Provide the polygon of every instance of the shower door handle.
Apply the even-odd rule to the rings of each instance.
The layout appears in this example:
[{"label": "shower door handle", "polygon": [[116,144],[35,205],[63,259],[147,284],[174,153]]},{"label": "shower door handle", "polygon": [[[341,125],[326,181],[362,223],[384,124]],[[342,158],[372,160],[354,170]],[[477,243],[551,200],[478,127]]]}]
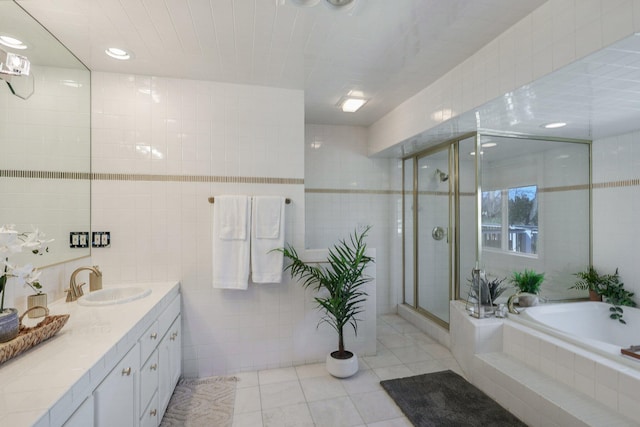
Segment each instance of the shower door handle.
[{"label": "shower door handle", "polygon": [[447,232],[444,228],[440,226],[437,226],[432,229],[432,238],[435,240],[439,241],[443,239],[448,233]]}]

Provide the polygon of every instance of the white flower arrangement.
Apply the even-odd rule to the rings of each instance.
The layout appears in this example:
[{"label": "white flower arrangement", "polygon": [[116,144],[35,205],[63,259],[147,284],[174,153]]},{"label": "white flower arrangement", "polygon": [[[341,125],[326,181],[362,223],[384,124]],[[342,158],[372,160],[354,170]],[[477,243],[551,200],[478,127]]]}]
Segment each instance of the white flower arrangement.
[{"label": "white flower arrangement", "polygon": [[20,232],[16,230],[14,225],[3,225],[0,229],[0,269],[4,270],[0,278],[0,313],[4,312],[4,299],[6,286],[9,278],[11,278],[19,285],[25,285],[29,286],[38,294],[42,293],[41,289],[42,287],[38,280],[40,276],[41,272],[34,268],[32,264],[27,264],[20,266],[9,263],[9,256],[21,252],[25,250],[37,255],[41,255],[48,252],[48,245],[54,239],[46,240],[45,235],[35,228],[32,232]]}]

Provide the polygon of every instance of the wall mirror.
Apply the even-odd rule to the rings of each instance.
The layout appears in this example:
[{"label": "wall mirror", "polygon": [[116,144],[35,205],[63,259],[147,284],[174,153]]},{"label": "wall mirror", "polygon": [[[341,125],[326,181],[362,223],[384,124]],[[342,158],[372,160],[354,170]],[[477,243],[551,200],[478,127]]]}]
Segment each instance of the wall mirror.
[{"label": "wall mirror", "polygon": [[[90,71],[43,27],[13,1],[0,1],[0,35],[20,40],[27,48],[20,49],[0,44],[0,49],[28,57],[31,65],[29,77],[0,75],[0,176],[0,224],[15,224],[19,231],[29,231],[35,226],[55,241],[49,246],[49,253],[39,258],[25,253],[11,258],[10,262],[23,263],[28,262],[40,267],[72,260],[90,255],[90,247],[70,248],[70,232],[90,232]],[[28,96],[32,88],[33,94]]]}]

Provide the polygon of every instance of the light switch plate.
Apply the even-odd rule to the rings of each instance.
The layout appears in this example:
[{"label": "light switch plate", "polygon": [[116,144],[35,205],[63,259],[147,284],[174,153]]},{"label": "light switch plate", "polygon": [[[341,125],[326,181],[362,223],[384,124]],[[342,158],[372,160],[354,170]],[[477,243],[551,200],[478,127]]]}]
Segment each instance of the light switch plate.
[{"label": "light switch plate", "polygon": [[92,247],[97,248],[101,248],[110,247],[110,232],[106,231],[103,231],[99,232],[92,232]]},{"label": "light switch plate", "polygon": [[89,238],[89,232],[70,232],[70,236],[69,245],[70,248],[89,248],[88,236]]}]

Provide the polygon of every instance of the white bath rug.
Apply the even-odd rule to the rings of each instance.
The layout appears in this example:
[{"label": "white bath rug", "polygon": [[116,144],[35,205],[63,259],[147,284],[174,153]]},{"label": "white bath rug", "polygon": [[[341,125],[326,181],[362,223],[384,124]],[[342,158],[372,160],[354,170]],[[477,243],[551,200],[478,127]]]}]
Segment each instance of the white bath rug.
[{"label": "white bath rug", "polygon": [[203,426],[232,427],[237,377],[212,377],[201,379],[181,379],[178,384],[171,398],[166,412],[161,422],[161,427],[199,427]]}]

